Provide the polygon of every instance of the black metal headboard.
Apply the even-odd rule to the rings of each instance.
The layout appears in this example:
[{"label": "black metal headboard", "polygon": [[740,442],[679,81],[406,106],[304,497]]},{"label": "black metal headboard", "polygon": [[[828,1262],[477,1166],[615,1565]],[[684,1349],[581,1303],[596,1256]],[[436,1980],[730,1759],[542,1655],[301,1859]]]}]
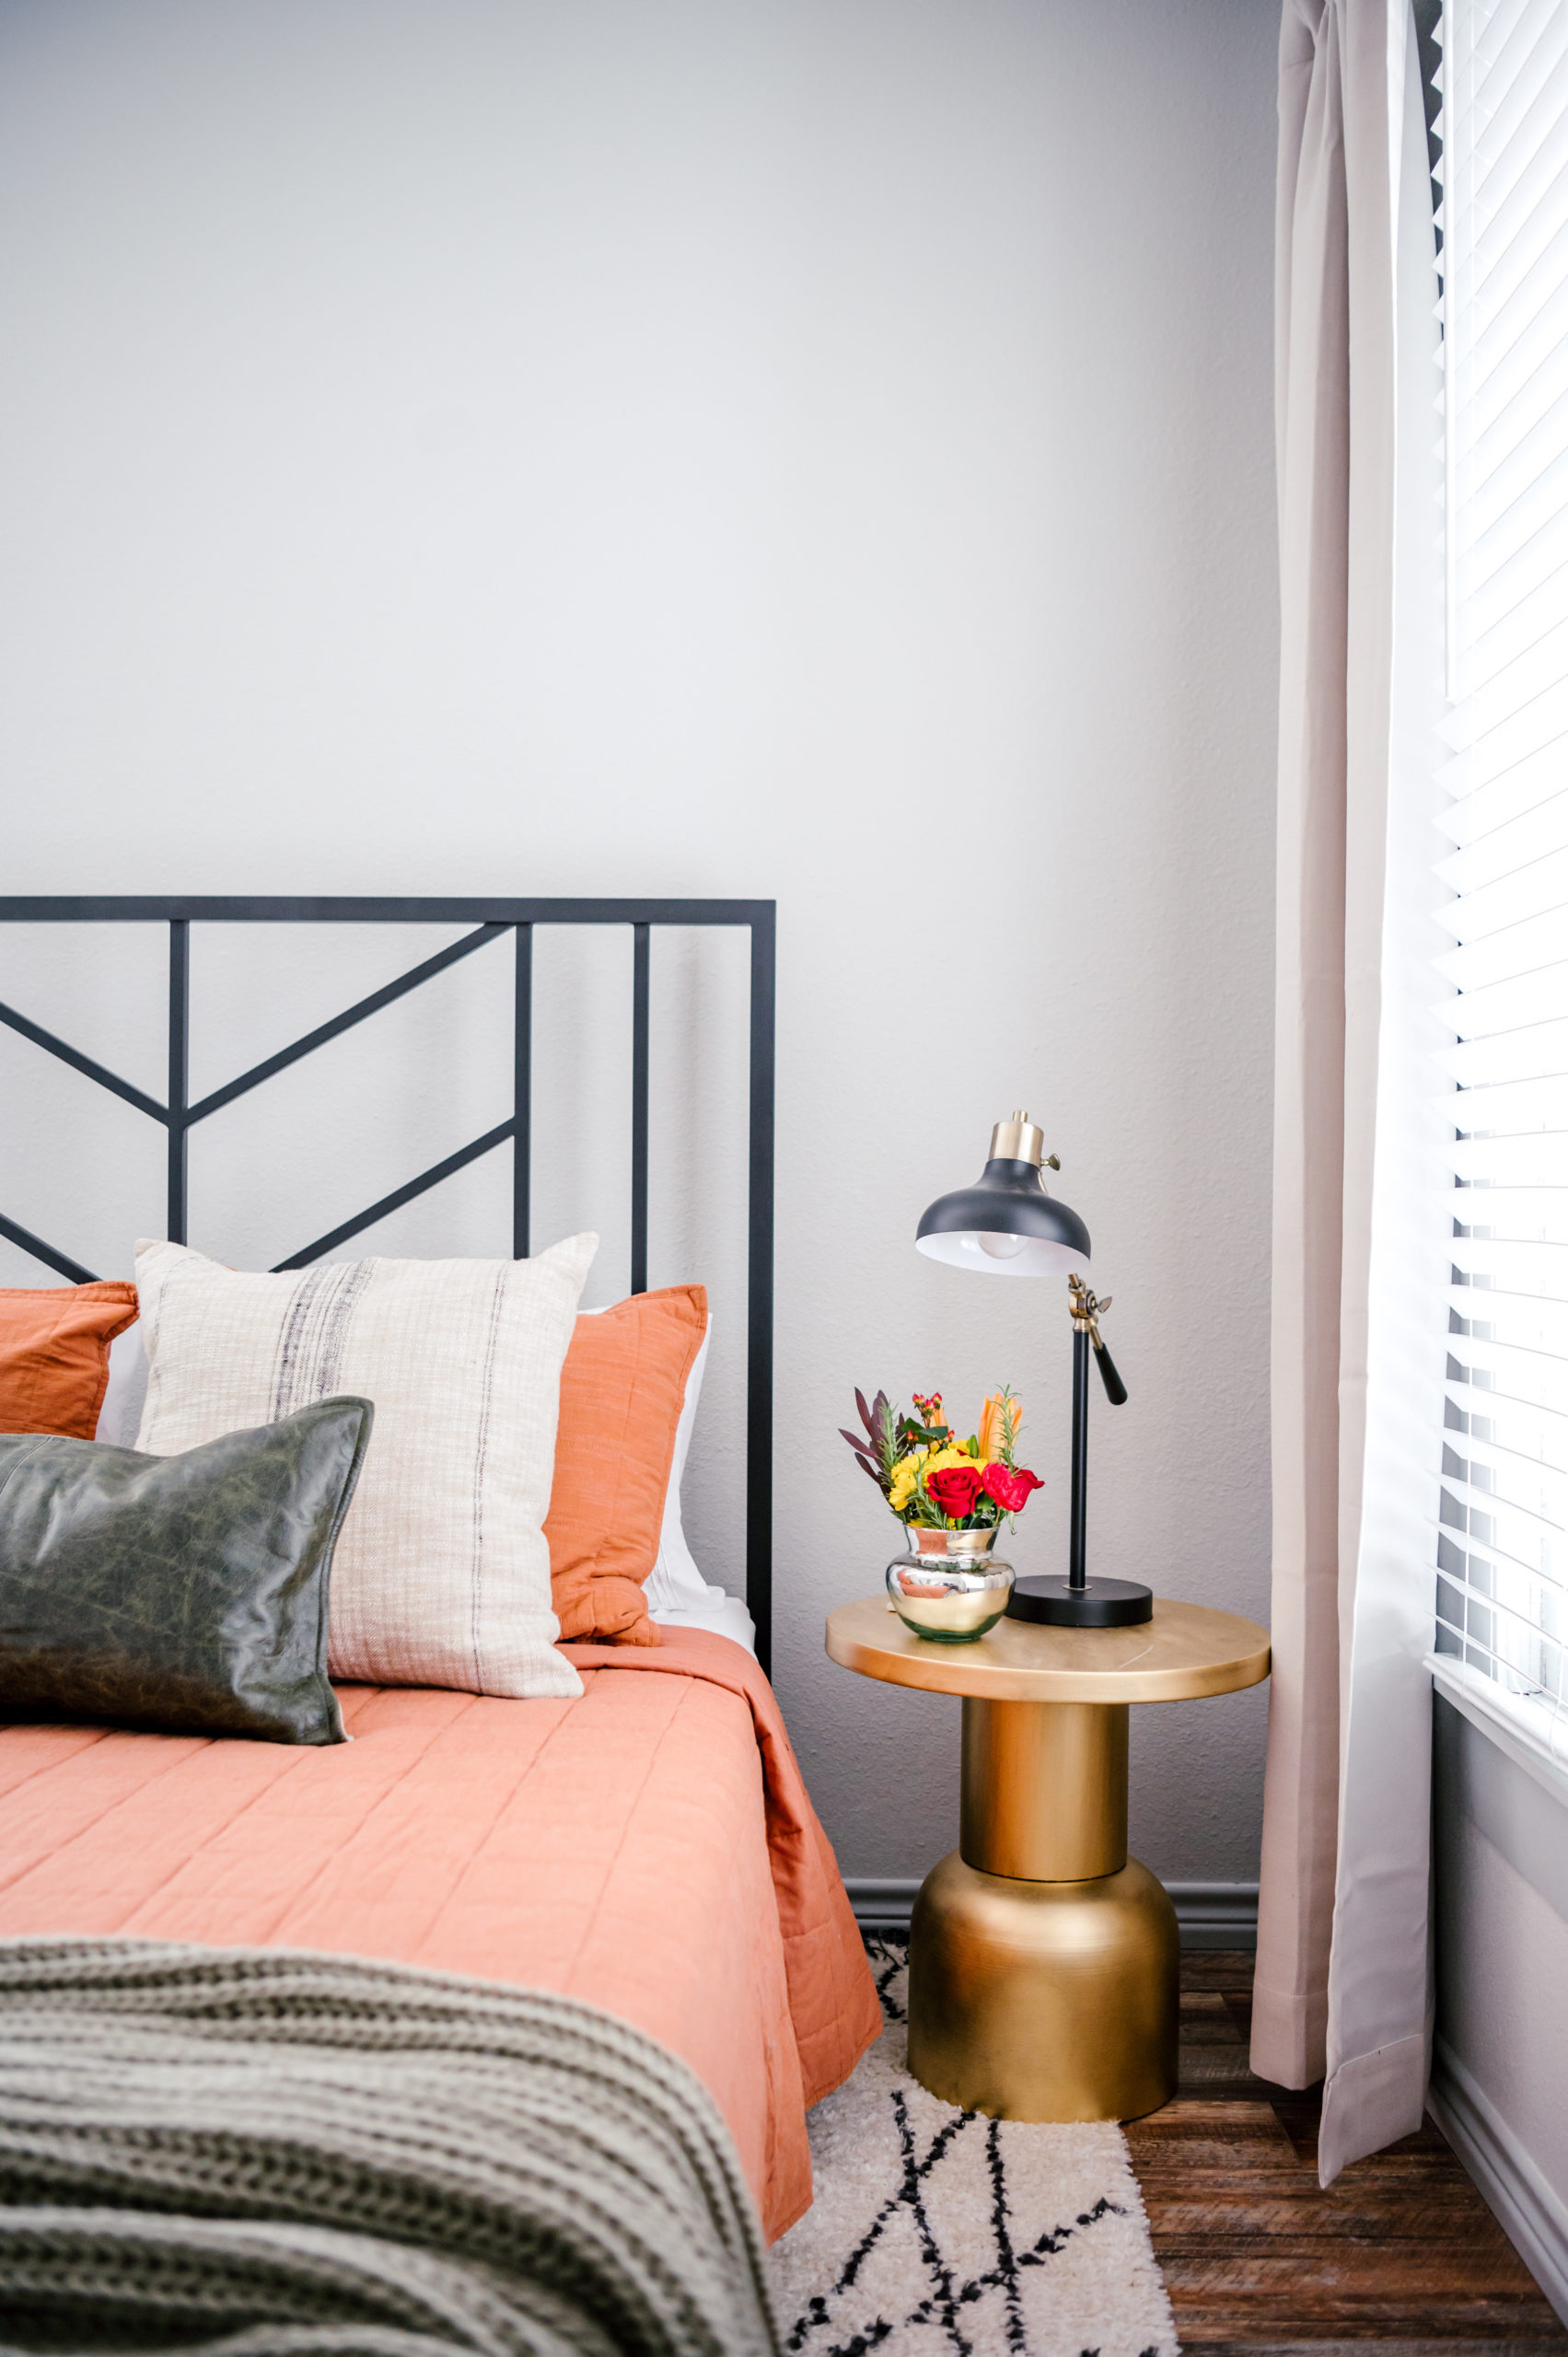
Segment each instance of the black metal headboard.
[{"label": "black metal headboard", "polygon": [[[746,1538],[747,1598],[763,1668],[770,1667],[772,1585],[772,1260],[774,1133],[775,903],[770,900],[110,897],[0,897],[0,923],[167,923],[169,939],[168,1097],[160,1103],[2,1002],[0,1021],[165,1127],[168,1134],[168,1237],[186,1242],[189,1134],[196,1124],[485,945],[510,932],[516,946],[512,1112],[508,1119],[276,1265],[281,1269],[305,1267],[508,1140],[513,1145],[513,1254],[529,1250],[530,1118],[533,926],[628,925],[633,929],[631,1245],[633,1292],[647,1286],[649,1088],[649,944],[653,927],[747,927],[750,942]],[[192,1105],[189,1097],[191,923],[465,923],[475,930]],[[93,1271],[0,1212],[0,1235],[72,1282],[89,1282]]]}]

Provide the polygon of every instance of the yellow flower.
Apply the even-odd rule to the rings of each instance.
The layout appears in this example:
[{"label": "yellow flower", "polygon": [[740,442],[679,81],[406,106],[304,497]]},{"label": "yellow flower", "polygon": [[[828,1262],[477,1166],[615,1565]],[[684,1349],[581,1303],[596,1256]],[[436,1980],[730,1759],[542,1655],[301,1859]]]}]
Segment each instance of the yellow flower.
[{"label": "yellow flower", "polygon": [[967,1448],[949,1444],[939,1448],[922,1446],[897,1461],[892,1471],[889,1503],[895,1514],[902,1515],[912,1503],[918,1480],[948,1467],[971,1466],[977,1461]]},{"label": "yellow flower", "polygon": [[892,1469],[889,1504],[895,1514],[900,1514],[912,1500],[922,1463],[930,1454],[929,1447],[923,1446],[898,1460]]}]

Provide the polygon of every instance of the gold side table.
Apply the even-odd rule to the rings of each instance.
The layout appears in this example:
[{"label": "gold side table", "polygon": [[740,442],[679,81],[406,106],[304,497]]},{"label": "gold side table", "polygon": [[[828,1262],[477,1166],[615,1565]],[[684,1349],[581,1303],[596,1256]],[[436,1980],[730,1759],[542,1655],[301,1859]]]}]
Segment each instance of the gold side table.
[{"label": "gold side table", "polygon": [[828,1618],[826,1648],[832,1660],[872,1678],[963,1697],[960,1845],[925,1877],[912,1917],[909,1987],[909,2068],[928,2091],[966,2109],[1028,2121],[1073,2121],[1140,2117],[1168,2101],[1176,2088],[1179,1936],[1174,1910],[1160,1882],[1127,1852],[1129,1706],[1218,1695],[1259,1683],[1270,1671],[1268,1632],[1245,1618],[1156,1597],[1151,1622],[1120,1630],[1060,1628],[1005,1619],[983,1638],[959,1645],[917,1638],[879,1597],[842,1606]]}]

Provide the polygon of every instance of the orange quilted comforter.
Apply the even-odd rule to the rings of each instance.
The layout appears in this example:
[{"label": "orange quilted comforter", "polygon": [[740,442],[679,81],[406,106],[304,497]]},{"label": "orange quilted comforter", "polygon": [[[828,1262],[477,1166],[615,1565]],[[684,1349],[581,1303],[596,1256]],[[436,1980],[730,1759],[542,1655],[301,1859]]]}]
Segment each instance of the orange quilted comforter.
[{"label": "orange quilted comforter", "polygon": [[879,2011],[848,1903],[768,1684],[754,1661],[726,1638],[689,1631],[651,1650],[573,1645],[586,1690],[580,1700],[517,1701],[430,1689],[342,1689],[352,1745],[318,1749],[52,1725],[0,1727],[0,1934],[141,1934],[224,1945],[282,1945],[340,1951],[552,1989],[621,2015],[681,2054],[710,2086],[729,2123],[771,2236],[782,2233],[811,2200],[805,2110],[843,2078],[880,2026]]}]

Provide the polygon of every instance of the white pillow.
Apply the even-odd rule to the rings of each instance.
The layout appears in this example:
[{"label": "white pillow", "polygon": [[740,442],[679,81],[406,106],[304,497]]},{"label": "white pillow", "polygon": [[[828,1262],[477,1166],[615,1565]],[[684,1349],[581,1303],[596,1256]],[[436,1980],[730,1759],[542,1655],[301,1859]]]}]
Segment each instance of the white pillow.
[{"label": "white pillow", "polygon": [[710,1314],[703,1341],[689,1372],[674,1444],[669,1477],[664,1502],[659,1550],[644,1587],[651,1616],[656,1618],[662,1609],[706,1608],[712,1595],[725,1592],[708,1588],[691,1553],[681,1520],[680,1487],[691,1446],[701,1389],[712,1338],[712,1318]]},{"label": "white pillow", "polygon": [[709,1600],[702,1608],[660,1608],[650,1615],[662,1629],[701,1629],[730,1639],[756,1655],[756,1631],[749,1612],[742,1600],[715,1585],[708,1585],[706,1592]]},{"label": "white pillow", "polygon": [[147,1366],[142,1341],[140,1318],[113,1338],[110,1345],[108,1382],[94,1436],[98,1442],[134,1449],[147,1385]]},{"label": "white pillow", "polygon": [[336,1678],[514,1696],[575,1696],[582,1691],[577,1673],[557,1650],[544,1521],[551,1494],[561,1369],[597,1237],[584,1234],[528,1261],[359,1260],[276,1274],[238,1273],[180,1246],[139,1244],[135,1265],[149,1381],[135,1446],[171,1456],[230,1431],[266,1425],[310,1400],[344,1393],[371,1399],[377,1413],[362,1475],[335,1553],[331,1590],[330,1669]]},{"label": "white pillow", "polygon": [[703,1341],[688,1376],[665,1502],[659,1551],[645,1586],[651,1619],[664,1627],[701,1627],[726,1636],[755,1653],[755,1630],[745,1603],[719,1585],[705,1582],[694,1561],[684,1532],[680,1492],[712,1335],[711,1315]]}]

